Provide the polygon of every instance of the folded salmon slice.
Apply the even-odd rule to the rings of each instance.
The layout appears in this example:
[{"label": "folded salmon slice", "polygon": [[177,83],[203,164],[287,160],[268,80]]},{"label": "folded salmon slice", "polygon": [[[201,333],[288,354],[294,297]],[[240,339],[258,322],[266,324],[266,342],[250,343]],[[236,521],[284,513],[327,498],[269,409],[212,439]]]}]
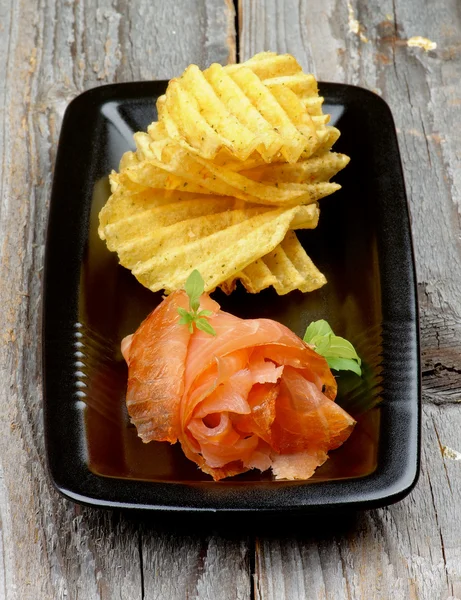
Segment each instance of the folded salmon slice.
[{"label": "folded salmon slice", "polygon": [[213,312],[209,320],[217,335],[213,336],[195,329],[191,335],[187,326],[179,324],[178,307],[188,309],[188,299],[184,291],[178,291],[170,295],[146,319],[135,333],[122,341],[122,351],[129,368],[127,405],[130,416],[144,442],[153,440],[173,443],[179,440],[186,456],[216,480],[256,468],[265,470],[272,466],[275,478],[306,479],[328,458],[328,452],[342,444],[349,436],[355,424],[354,420],[334,402],[337,386],[326,361],[285,326],[268,319],[241,319],[219,309],[219,305],[204,293],[201,299],[201,308]]}]

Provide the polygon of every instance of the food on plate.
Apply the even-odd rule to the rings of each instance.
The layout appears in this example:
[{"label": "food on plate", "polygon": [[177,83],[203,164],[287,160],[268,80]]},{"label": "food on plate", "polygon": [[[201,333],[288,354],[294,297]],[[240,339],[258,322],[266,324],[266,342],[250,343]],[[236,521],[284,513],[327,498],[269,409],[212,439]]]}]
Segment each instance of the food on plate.
[{"label": "food on plate", "polygon": [[[186,200],[183,193],[168,194],[151,190],[132,195],[126,203],[113,195],[101,213],[102,233],[110,250],[116,250],[123,265],[130,269],[140,282],[153,291],[164,289],[168,293],[180,288],[193,268],[198,268],[203,275],[207,292],[224,283],[230,292],[238,278],[247,281],[247,287],[256,292],[271,284],[282,294],[298,288],[305,292],[324,284],[325,279],[304,251],[291,228],[313,228],[317,225],[319,212],[315,205],[295,206],[287,210],[265,206],[243,206],[234,198],[190,195]],[[268,283],[261,275],[261,268],[272,278]]]},{"label": "food on plate", "polygon": [[223,148],[240,161],[246,161],[254,152],[266,162],[272,162],[281,156],[286,162],[296,162],[303,156],[311,156],[328,135],[328,116],[322,114],[315,76],[302,73],[302,68],[293,56],[267,52],[258,54],[244,63],[223,67],[215,63],[203,72],[195,65],[190,65],[179,78],[171,80],[164,96],[160,97],[158,104],[160,122],[165,126],[168,136],[202,158],[214,159]]},{"label": "food on plate", "polygon": [[129,415],[143,441],[180,442],[185,455],[216,480],[235,475],[254,468],[264,471],[271,468],[276,479],[308,479],[328,457],[328,452],[340,446],[349,436],[355,424],[355,420],[334,402],[337,386],[326,360],[281,323],[266,319],[242,319],[220,310],[219,305],[203,292],[203,281],[196,270],[187,280],[186,289],[173,292],[145,319],[136,332],[122,340],[122,352],[128,365],[128,386],[126,400]]},{"label": "food on plate", "polygon": [[295,230],[316,228],[319,217],[318,201],[339,189],[330,179],[348,164],[348,156],[330,151],[339,136],[339,130],[327,125],[330,116],[322,114],[322,102],[314,76],[305,74],[293,56],[267,52],[259,54],[242,64],[224,66],[214,64],[203,71],[191,64],[179,78],[170,81],[165,94],[157,100],[158,120],[148,127],[148,131],[135,133],[136,152],[127,151],[121,159],[119,171],[110,175],[112,195],[100,214],[99,234],[110,250],[117,252],[121,264],[130,270],[141,283],[153,291],[164,289],[168,293],[181,288],[192,269],[198,268],[205,279],[205,292],[220,286],[227,293],[231,293],[239,279],[251,294],[273,285],[279,295],[296,289],[306,292],[320,288],[326,280],[299,243]]},{"label": "food on plate", "polygon": [[360,377],[362,375],[361,366],[361,360],[352,344],[343,338],[335,335],[330,326],[325,320],[320,320],[310,324],[306,330],[303,340],[314,348],[316,352],[325,358],[330,368],[337,370],[349,370],[355,373]]},{"label": "food on plate", "polygon": [[330,178],[348,164],[349,160],[345,155],[329,152],[324,153],[291,165],[292,169],[287,168],[281,181],[274,181],[269,174],[272,169],[260,160],[238,162],[234,160],[229,163],[219,157],[221,164],[199,157],[184,148],[178,143],[168,143],[157,149],[149,134],[138,132],[134,137],[138,150],[135,158],[129,156],[125,160],[130,163],[125,172],[128,178],[135,183],[152,187],[159,186],[169,189],[180,189],[187,191],[187,186],[191,184],[206,193],[235,197],[250,203],[284,207],[315,202],[341,188],[338,184],[329,182]]}]

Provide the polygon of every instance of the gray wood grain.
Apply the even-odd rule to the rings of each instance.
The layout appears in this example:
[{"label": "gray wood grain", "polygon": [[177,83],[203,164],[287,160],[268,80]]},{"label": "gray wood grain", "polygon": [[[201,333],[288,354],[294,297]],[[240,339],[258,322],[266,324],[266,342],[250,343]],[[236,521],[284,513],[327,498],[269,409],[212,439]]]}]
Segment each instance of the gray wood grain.
[{"label": "gray wood grain", "polygon": [[[240,54],[242,60],[260,50],[289,51],[321,79],[354,83],[375,90],[390,103],[398,130],[412,215],[421,305],[424,382],[423,461],[420,483],[406,500],[389,508],[318,524],[307,519],[291,533],[280,524],[276,534],[263,533],[254,543],[242,534],[227,535],[184,530],[176,522],[162,527],[160,521],[79,507],[58,497],[46,475],[41,407],[40,312],[45,229],[52,172],[61,119],[68,101],[86,88],[117,81],[173,77],[190,63],[232,62],[235,55],[234,18],[231,0],[111,1],[3,0],[0,7],[0,367],[0,597],[9,600],[48,599],[226,599],[295,600],[309,598],[322,600],[461,599],[461,462],[455,453],[441,452],[445,446],[461,452],[461,353],[460,169],[461,13],[457,0],[441,0],[422,8],[409,0],[357,0],[350,4],[332,0],[240,0]],[[407,47],[406,39],[417,34],[438,42],[436,51]],[[250,577],[254,561],[253,591]]]},{"label": "gray wood grain", "polygon": [[[366,87],[383,96],[391,107],[397,126],[411,210],[421,308],[424,408],[422,473],[418,486],[408,498],[395,506],[363,514],[347,533],[342,532],[344,524],[339,522],[325,534],[288,536],[284,539],[259,538],[256,545],[255,596],[261,600],[301,599],[344,600],[392,599],[451,600],[461,597],[461,507],[458,501],[460,495],[461,463],[441,454],[444,444],[461,452],[461,415],[458,405],[461,400],[461,249],[460,241],[461,169],[461,136],[459,127],[461,88],[461,13],[455,0],[446,0],[421,6],[407,0],[338,2],[333,0],[318,2],[240,0],[240,56],[242,61],[260,50],[269,50],[294,53],[306,69],[324,80],[346,82]],[[437,50],[426,53],[422,48],[408,48],[407,39],[419,35],[437,42]]]},{"label": "gray wood grain", "polygon": [[213,61],[233,61],[235,54],[233,5],[227,0],[185,0],[181,2],[104,0],[94,2],[42,0],[0,1],[0,309],[0,597],[9,600],[97,600],[134,600],[138,598],[215,599],[221,596],[247,598],[249,583],[246,537],[224,540],[216,536],[168,534],[153,525],[149,527],[119,513],[78,507],[62,499],[52,488],[46,473],[41,404],[40,313],[45,231],[52,173],[61,119],[67,103],[81,91],[101,84],[138,79],[167,78],[177,75],[192,61],[204,66]]}]

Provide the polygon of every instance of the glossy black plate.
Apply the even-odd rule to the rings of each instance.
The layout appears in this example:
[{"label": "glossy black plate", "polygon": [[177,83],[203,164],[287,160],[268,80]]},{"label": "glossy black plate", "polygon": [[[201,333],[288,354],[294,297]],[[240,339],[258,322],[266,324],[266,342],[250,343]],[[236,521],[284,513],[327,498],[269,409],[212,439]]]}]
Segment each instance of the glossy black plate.
[{"label": "glossy black plate", "polygon": [[128,420],[124,403],[126,368],[118,347],[123,336],[134,331],[161,297],[144,289],[107,249],[97,235],[98,213],[109,195],[108,173],[117,167],[122,153],[133,148],[132,135],[156,118],[155,99],[166,89],[163,81],[102,86],[80,95],[67,108],[62,127],[55,170],[48,230],[44,292],[44,405],[46,442],[50,475],[57,489],[72,500],[97,506],[173,510],[224,511],[253,511],[318,510],[327,507],[373,508],[399,500],[411,490],[418,477],[420,438],[420,378],[418,317],[411,234],[403,176],[393,119],[386,103],[379,96],[358,87],[328,83],[320,84],[325,109],[343,134],[334,149],[351,156],[351,164],[335,178],[344,188],[321,202],[321,220],[317,230],[301,232],[299,236],[309,255],[328,278],[329,284],[313,294],[292,293],[280,298],[271,289],[252,296],[239,289],[229,297],[217,292],[214,296],[224,309],[243,317],[268,317],[280,320],[301,336],[310,320],[326,318],[337,333],[351,340],[364,360],[364,375],[361,380],[353,375],[340,377],[338,402],[358,418],[358,425],[350,438],[308,482],[272,481],[268,474],[251,473],[216,483],[185,459],[178,447],[157,443],[143,444]]}]

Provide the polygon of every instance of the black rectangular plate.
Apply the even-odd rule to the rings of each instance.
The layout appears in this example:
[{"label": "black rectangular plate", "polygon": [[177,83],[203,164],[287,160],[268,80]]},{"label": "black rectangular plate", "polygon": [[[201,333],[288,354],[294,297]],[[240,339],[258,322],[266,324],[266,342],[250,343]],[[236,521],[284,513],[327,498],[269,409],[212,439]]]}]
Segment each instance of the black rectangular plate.
[{"label": "black rectangular plate", "polygon": [[98,213],[109,195],[107,173],[116,168],[123,152],[133,148],[132,134],[156,119],[155,101],[166,89],[166,82],[144,82],[103,86],[81,94],[68,107],[63,120],[55,170],[48,229],[44,291],[44,419],[49,470],[55,486],[65,496],[77,502],[104,507],[206,511],[265,511],[318,510],[337,507],[372,508],[399,500],[413,488],[419,472],[420,432],[420,379],[418,318],[415,275],[408,209],[395,128],[389,108],[379,96],[358,87],[329,83],[319,84],[325,107],[342,134],[334,149],[351,156],[351,164],[335,178],[344,188],[322,202],[319,228],[298,234],[309,255],[326,275],[329,283],[314,294],[293,293],[279,298],[272,289],[252,296],[240,288],[229,297],[214,293],[223,309],[243,317],[269,317],[283,322],[301,336],[310,320],[326,318],[337,333],[353,341],[364,361],[364,378],[341,376],[338,402],[358,418],[358,425],[350,438],[308,482],[272,481],[269,475],[254,471],[232,479],[214,482],[183,457],[177,446],[155,443],[143,445],[129,423],[124,405],[126,369],[118,347],[123,336],[134,331],[144,317],[155,307],[161,297],[143,288],[128,271],[121,267],[97,235]]}]

